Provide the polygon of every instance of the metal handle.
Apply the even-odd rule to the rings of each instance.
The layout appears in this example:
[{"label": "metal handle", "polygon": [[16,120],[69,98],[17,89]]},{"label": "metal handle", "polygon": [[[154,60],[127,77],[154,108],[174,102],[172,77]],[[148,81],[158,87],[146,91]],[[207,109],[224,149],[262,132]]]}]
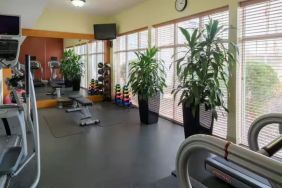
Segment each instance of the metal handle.
[{"label": "metal handle", "polygon": [[282,147],[282,136],[280,136],[280,137],[276,139],[266,146],[262,148],[267,154],[267,156],[271,157],[272,156],[279,151],[280,151],[280,150]]},{"label": "metal handle", "polygon": [[30,77],[29,79],[30,75],[29,76],[30,68],[30,55],[25,55],[25,73],[26,71],[25,78],[25,83],[26,97],[29,97],[30,91]]},{"label": "metal handle", "polygon": [[279,128],[281,132],[282,116],[282,114],[274,113],[270,114],[264,115],[255,120],[250,127],[248,133],[248,142],[250,149],[254,151],[258,151],[259,150],[258,139],[259,134],[262,129],[266,126],[272,124],[279,124]]}]

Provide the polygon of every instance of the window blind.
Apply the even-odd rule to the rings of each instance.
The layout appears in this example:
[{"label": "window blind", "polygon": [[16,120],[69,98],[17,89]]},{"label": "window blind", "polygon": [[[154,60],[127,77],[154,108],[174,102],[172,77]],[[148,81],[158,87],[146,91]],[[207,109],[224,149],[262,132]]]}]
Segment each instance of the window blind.
[{"label": "window blind", "polygon": [[[116,84],[120,84],[121,86],[122,87],[127,84],[128,80],[129,70],[129,63],[135,59],[136,59],[135,51],[144,51],[148,46],[148,30],[145,30],[121,36],[114,40],[114,50],[113,48],[114,53],[114,57],[113,66],[115,71],[114,72],[114,88]],[[137,96],[131,96],[132,102],[133,104],[137,106],[138,104],[137,100]]]},{"label": "window blind", "polygon": [[[155,28],[153,32],[154,34],[155,44],[160,50],[157,57],[165,61],[166,69],[167,74],[166,83],[168,87],[164,91],[164,93],[161,97],[160,111],[160,115],[180,123],[183,123],[183,119],[182,106],[178,105],[180,96],[174,97],[171,93],[172,89],[177,87],[179,82],[176,73],[176,69],[175,64],[172,64],[172,62],[178,59],[182,55],[182,51],[185,50],[185,39],[179,29],[181,27],[191,30],[196,28],[203,29],[206,23],[208,23],[209,19],[214,19],[218,20],[220,24],[227,28],[229,27],[229,15],[228,11],[222,11],[218,12],[215,12],[208,15],[205,15],[166,25],[159,26]],[[218,121],[215,121],[213,134],[214,134],[223,138],[226,138],[227,132],[227,115],[222,109],[218,109],[219,113]],[[227,40],[228,38],[228,30],[227,30],[221,34],[221,37]],[[227,92],[225,88],[225,100],[227,103]]]},{"label": "window blind", "polygon": [[91,79],[97,79],[97,67],[99,62],[104,62],[104,42],[102,41],[93,41],[91,42],[79,45],[72,47],[66,48],[65,50],[73,49],[75,53],[82,56],[82,59],[81,59],[84,64],[84,75],[81,80],[81,87],[86,88],[88,88]]},{"label": "window blind", "polygon": [[[241,105],[241,143],[247,146],[247,136],[250,125],[255,119],[264,114],[271,113],[281,113],[282,109],[282,28],[282,0],[269,0],[253,4],[242,4],[240,12],[240,24],[241,60],[242,81],[241,84]],[[278,129],[278,125],[269,125],[259,134],[259,143],[261,147],[265,145],[280,135]],[[282,157],[282,152],[278,152],[277,156]]]},{"label": "window blind", "polygon": [[88,44],[88,66],[87,64],[88,72],[88,76],[87,81],[88,79],[88,84],[90,83],[91,79],[95,79],[95,81],[98,77],[98,72],[97,74],[98,68],[97,69],[99,61],[100,62],[104,63],[104,42],[102,41],[93,41],[89,43]]},{"label": "window blind", "polygon": [[[85,73],[87,73],[87,44],[81,44],[83,45],[75,46],[74,49],[75,53],[79,55],[81,55],[81,61],[83,62],[84,66]],[[81,84],[80,86],[84,88],[87,88],[88,83],[87,82],[87,74],[84,74],[81,78]]]}]

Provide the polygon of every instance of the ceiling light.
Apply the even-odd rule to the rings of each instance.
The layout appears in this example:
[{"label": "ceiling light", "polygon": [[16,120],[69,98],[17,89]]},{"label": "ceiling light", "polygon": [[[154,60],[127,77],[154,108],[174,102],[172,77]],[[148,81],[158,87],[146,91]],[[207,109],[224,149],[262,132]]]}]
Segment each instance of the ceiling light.
[{"label": "ceiling light", "polygon": [[81,7],[85,4],[86,0],[71,0],[71,2],[74,6],[79,7]]}]

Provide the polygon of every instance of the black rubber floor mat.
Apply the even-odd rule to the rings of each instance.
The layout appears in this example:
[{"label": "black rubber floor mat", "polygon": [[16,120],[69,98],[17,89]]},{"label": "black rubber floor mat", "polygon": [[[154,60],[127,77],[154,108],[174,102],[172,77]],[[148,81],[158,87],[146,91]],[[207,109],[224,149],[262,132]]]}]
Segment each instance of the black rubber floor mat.
[{"label": "black rubber floor mat", "polygon": [[52,134],[55,138],[61,138],[75,135],[80,134],[82,134],[84,131],[83,127],[80,127],[79,122],[80,118],[79,115],[81,114],[71,113],[67,113],[63,111],[58,109],[58,110],[47,111],[41,112],[46,123]]}]

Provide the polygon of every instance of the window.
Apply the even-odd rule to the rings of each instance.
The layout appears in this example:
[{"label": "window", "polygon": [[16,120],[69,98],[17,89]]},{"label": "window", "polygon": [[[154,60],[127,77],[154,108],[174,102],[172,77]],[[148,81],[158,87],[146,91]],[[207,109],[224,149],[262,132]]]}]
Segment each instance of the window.
[{"label": "window", "polygon": [[[115,70],[114,73],[114,87],[116,84],[120,84],[122,88],[128,81],[129,63],[136,58],[135,52],[145,50],[148,46],[148,30],[144,30],[144,31],[137,32],[126,35],[121,36],[114,40],[114,65],[113,69]],[[137,105],[137,98],[133,96],[132,101],[133,105]]]},{"label": "window", "polygon": [[86,88],[88,87],[87,76],[86,77],[87,73],[87,52],[88,54],[87,49],[87,44],[82,44],[84,45],[75,46],[74,49],[75,53],[79,55],[81,55],[81,59],[84,64],[84,68],[85,72],[84,76],[81,79],[81,87]]},{"label": "window", "polygon": [[105,63],[104,62],[104,42],[102,41],[93,41],[88,43],[67,48],[65,50],[73,49],[75,53],[82,56],[82,61],[84,64],[84,71],[85,71],[84,75],[81,79],[81,87],[86,88],[88,88],[89,82],[90,84],[91,79],[97,79],[97,67],[99,62]]},{"label": "window", "polygon": [[[241,143],[247,146],[247,136],[250,125],[258,117],[265,114],[278,112],[281,113],[282,107],[282,26],[282,0],[269,0],[253,4],[242,4],[240,13],[241,15],[240,27],[241,31],[241,35],[240,39],[241,43],[241,70],[242,74],[241,93]],[[259,138],[260,147],[265,145],[280,135],[277,125],[269,125],[260,133]],[[277,155],[282,158],[282,151]]]},{"label": "window", "polygon": [[88,78],[88,83],[90,83],[91,79],[95,79],[96,80],[98,78],[97,73],[98,69],[97,71],[98,63],[100,63],[100,62],[104,63],[104,42],[102,41],[94,41],[90,43],[88,43]]},{"label": "window", "polygon": [[[178,81],[175,68],[174,66],[170,67],[173,61],[174,61],[180,57],[184,47],[185,40],[180,31],[179,27],[190,29],[198,28],[202,29],[209,20],[209,18],[219,20],[220,24],[227,28],[229,27],[229,15],[228,11],[221,11],[189,19],[175,23],[172,23],[167,25],[157,26],[154,30],[155,45],[160,49],[157,57],[165,61],[165,64],[167,73],[167,77],[166,81],[167,87],[164,91],[164,93],[161,97],[160,111],[160,115],[173,120],[180,123],[183,123],[182,107],[178,105],[179,99],[178,95],[174,101],[174,97],[171,93],[172,89],[178,85]],[[218,121],[215,121],[214,128],[214,134],[221,137],[226,138],[227,132],[227,114],[222,109],[218,109],[219,111],[219,116]],[[227,40],[228,38],[228,30],[221,34],[223,38]],[[227,100],[227,90],[226,92],[226,102]]]}]

